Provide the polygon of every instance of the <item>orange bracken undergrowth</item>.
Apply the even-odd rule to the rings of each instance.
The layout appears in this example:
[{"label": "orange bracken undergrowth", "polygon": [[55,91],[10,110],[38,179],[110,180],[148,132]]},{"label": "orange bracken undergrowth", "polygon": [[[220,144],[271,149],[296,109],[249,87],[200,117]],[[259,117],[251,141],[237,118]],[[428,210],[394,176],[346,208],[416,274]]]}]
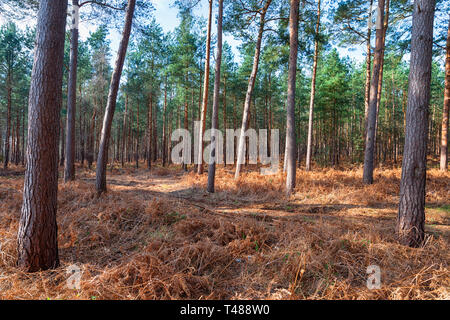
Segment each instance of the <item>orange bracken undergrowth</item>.
[{"label": "orange bracken undergrowth", "polygon": [[[375,173],[375,185],[366,186],[361,183],[362,172],[360,168],[346,170],[320,169],[312,172],[298,171],[297,192],[288,198],[284,195],[284,175],[262,176],[255,170],[248,170],[235,182],[232,168],[218,168],[215,195],[205,193],[206,175],[198,176],[194,172],[184,173],[178,168],[156,168],[150,173],[144,169],[117,168],[108,172],[109,192],[99,197],[95,196],[93,171],[79,169],[76,183],[60,184],[58,215],[59,249],[61,264],[56,270],[28,274],[16,269],[16,238],[22,198],[23,176],[3,174],[0,179],[0,299],[450,299],[449,249],[450,213],[450,174],[429,170],[427,186],[427,242],[419,250],[398,245],[394,233],[401,169],[380,169]],[[380,265],[382,288],[370,291],[366,285],[368,265]],[[67,267],[77,265],[83,270],[79,290],[67,288]]]}]

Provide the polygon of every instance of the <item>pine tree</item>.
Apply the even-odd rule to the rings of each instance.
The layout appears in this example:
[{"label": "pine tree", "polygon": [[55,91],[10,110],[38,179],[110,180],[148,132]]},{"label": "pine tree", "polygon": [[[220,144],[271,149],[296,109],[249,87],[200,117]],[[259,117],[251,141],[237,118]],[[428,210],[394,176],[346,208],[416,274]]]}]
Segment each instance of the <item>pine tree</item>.
[{"label": "pine tree", "polygon": [[131,31],[136,0],[129,0],[127,8],[124,29],[122,35],[122,39],[120,44],[113,74],[112,75],[107,105],[104,118],[97,162],[96,177],[96,188],[98,193],[106,192],[107,188],[106,183],[106,169],[108,154],[109,143],[111,132],[111,127],[116,105],[116,101],[118,93],[121,76]]},{"label": "pine tree", "polygon": [[431,70],[433,38],[433,28],[435,5],[435,0],[416,0],[414,4],[413,22],[411,44],[411,54],[406,124],[405,147],[403,156],[402,175],[400,189],[400,200],[397,224],[397,233],[401,243],[408,246],[417,247],[422,244],[425,236],[425,192],[427,168],[427,151],[428,117],[430,97]]},{"label": "pine tree", "polygon": [[299,0],[291,0],[290,18],[289,22],[290,26],[290,45],[289,68],[288,82],[287,103],[287,117],[286,146],[287,152],[286,156],[287,160],[287,169],[286,190],[288,194],[291,194],[296,184],[296,142],[295,119],[295,104],[296,82],[297,63],[298,55],[298,40]]},{"label": "pine tree", "polygon": [[[219,102],[220,89],[221,75],[222,53],[222,34],[223,12],[223,0],[218,0],[218,4],[217,35],[217,45],[216,62],[215,71],[214,94],[213,101],[212,124],[212,130],[218,130],[219,128],[218,124]],[[210,194],[215,192],[215,174],[216,166],[218,155],[218,137],[213,134],[211,144],[212,145],[210,157],[212,163],[210,163],[208,173],[208,181],[207,190]]]},{"label": "pine tree", "polygon": [[18,234],[18,266],[27,271],[32,272],[54,268],[59,265],[56,216],[57,208],[58,174],[58,134],[60,122],[61,96],[67,1],[60,1],[40,0],[36,38],[35,56],[29,98],[29,125],[27,153],[27,166],[24,186],[23,203]]}]

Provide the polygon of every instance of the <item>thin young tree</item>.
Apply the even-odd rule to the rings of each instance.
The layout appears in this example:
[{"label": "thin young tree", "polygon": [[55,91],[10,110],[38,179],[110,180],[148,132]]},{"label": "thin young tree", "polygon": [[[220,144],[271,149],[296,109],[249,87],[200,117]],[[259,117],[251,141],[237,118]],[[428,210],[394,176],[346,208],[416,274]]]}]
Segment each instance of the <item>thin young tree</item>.
[{"label": "thin young tree", "polygon": [[299,0],[290,0],[290,16],[289,20],[290,38],[290,47],[287,98],[287,118],[286,145],[287,169],[286,190],[288,194],[291,194],[295,187],[296,183],[296,138],[295,115],[295,103],[296,81],[297,62],[298,54],[298,39],[299,17]]},{"label": "thin young tree", "polygon": [[[91,13],[90,19],[97,19],[107,21],[118,11],[125,11],[125,1],[119,1],[87,0],[84,1],[72,0],[72,10],[71,14],[72,20],[71,34],[70,51],[70,61],[68,81],[67,104],[67,116],[66,127],[64,173],[64,181],[66,182],[75,180],[75,129],[76,109],[77,95],[76,91],[77,81],[77,74],[79,38],[79,29],[80,8],[87,6],[91,6]],[[146,12],[146,8],[151,8],[151,5],[142,0],[138,2],[139,7],[142,8],[142,12]]]},{"label": "thin young tree", "polygon": [[[219,0],[218,4],[217,35],[217,47],[215,71],[214,95],[213,98],[212,123],[212,129],[217,131],[218,127],[219,102],[220,90],[221,74],[222,52],[222,34],[223,12],[223,0]],[[208,175],[208,179],[207,190],[210,194],[215,192],[215,176],[217,157],[218,154],[217,149],[218,145],[217,141],[217,137],[213,135],[211,143],[212,144],[211,153],[211,162],[209,166]]]},{"label": "thin young tree", "polygon": [[445,84],[444,103],[442,125],[441,147],[440,162],[440,170],[444,172],[447,171],[448,165],[448,130],[449,120],[450,98],[450,18],[449,23],[447,40],[446,47],[446,55],[445,78]]},{"label": "thin young tree", "polygon": [[379,119],[379,115],[381,100],[383,84],[384,63],[385,57],[385,47],[387,31],[389,26],[390,2],[390,0],[386,0],[385,5],[385,11],[383,27],[382,49],[381,54],[380,73],[378,81],[377,99],[376,112],[375,136],[374,141],[374,154],[376,154],[377,142],[378,125]]},{"label": "thin young tree", "polygon": [[136,2],[136,0],[129,0],[126,11],[124,27],[121,40],[118,51],[114,70],[112,75],[105,115],[104,117],[98,156],[97,160],[96,179],[96,189],[99,194],[107,191],[106,180],[106,171],[108,156],[109,138],[110,140],[112,122],[116,106],[118,93],[122,71],[127,50],[132,27],[133,18]]},{"label": "thin young tree", "polygon": [[165,167],[167,162],[167,141],[166,137],[167,133],[167,119],[166,121],[167,115],[167,90],[168,92],[167,83],[167,76],[168,78],[167,72],[164,76],[164,101],[162,118],[163,122],[162,131],[162,163],[163,167]]},{"label": "thin young tree", "polygon": [[365,152],[364,165],[363,182],[366,184],[373,184],[374,158],[376,126],[377,110],[377,100],[378,96],[379,82],[382,60],[384,32],[383,27],[385,4],[385,0],[378,0],[378,10],[376,26],[376,43],[374,59],[373,71],[370,90],[370,95],[366,137]]},{"label": "thin young tree", "polygon": [[6,98],[6,114],[5,147],[4,157],[3,161],[4,169],[7,169],[10,159],[10,155],[11,147],[10,143],[12,124],[12,116],[14,89],[17,84],[20,71],[20,66],[23,61],[21,57],[23,50],[23,46],[24,39],[22,35],[18,30],[15,24],[10,22],[0,28],[0,72],[4,74],[4,79]]},{"label": "thin young tree", "polygon": [[372,19],[373,0],[370,0],[369,13],[368,17],[367,40],[366,66],[365,99],[365,106],[364,123],[363,140],[367,139],[366,138],[367,132],[367,125],[369,108],[370,100],[370,88],[371,76],[372,48],[371,44],[372,32],[372,26],[373,24]]},{"label": "thin young tree", "polygon": [[203,174],[203,151],[204,147],[203,136],[205,131],[207,111],[209,88],[210,66],[211,36],[212,14],[213,0],[208,0],[209,4],[209,9],[208,22],[206,43],[205,62],[204,80],[203,89],[203,95],[201,111],[199,136],[198,153],[199,164],[197,170],[198,174]]},{"label": "thin young tree", "polygon": [[70,67],[68,81],[67,117],[66,132],[66,147],[65,158],[64,181],[66,182],[75,180],[75,129],[76,107],[77,70],[78,62],[78,43],[79,33],[78,29],[79,21],[79,5],[78,0],[72,0],[72,18],[70,52]]},{"label": "thin young tree", "polygon": [[76,89],[77,85],[78,65],[79,33],[80,8],[86,5],[95,5],[101,7],[107,7],[116,10],[120,10],[119,8],[115,8],[108,4],[98,1],[85,1],[81,3],[77,0],[72,0],[71,23],[70,54],[70,59],[68,80],[67,101],[67,112],[65,136],[65,147],[64,170],[64,181],[67,182],[75,180],[75,128],[76,112],[77,94]]},{"label": "thin young tree", "polygon": [[320,22],[321,14],[321,0],[318,0],[317,13],[317,19],[315,35],[314,59],[313,64],[313,70],[311,84],[310,107],[309,113],[308,134],[307,146],[306,167],[306,171],[310,171],[311,169],[312,146],[313,130],[314,105],[315,101],[316,81],[318,61],[319,41]]},{"label": "thin young tree", "polygon": [[401,244],[413,247],[419,247],[423,242],[425,234],[424,230],[425,220],[425,195],[427,164],[427,144],[428,126],[432,65],[433,29],[435,6],[435,0],[415,0],[414,7],[411,41],[411,53],[408,98],[406,116],[406,128],[401,181],[399,209],[396,230]]},{"label": "thin young tree", "polygon": [[[366,59],[364,99],[364,114],[362,135],[363,141],[365,141],[369,106],[371,77],[372,51],[371,41],[373,25],[373,0],[344,0],[339,2],[337,9],[334,16],[334,20],[336,28],[335,33],[337,39],[341,39],[341,44],[354,46],[356,44],[366,43]],[[365,18],[367,13],[367,20]]]},{"label": "thin young tree", "polygon": [[57,267],[59,262],[57,239],[57,224],[56,220],[57,206],[58,176],[58,147],[60,120],[60,113],[62,102],[63,59],[64,53],[65,29],[67,13],[67,0],[56,1],[48,0],[40,0],[36,34],[36,42],[29,98],[27,165],[24,182],[23,203],[18,234],[18,266],[29,273]]}]

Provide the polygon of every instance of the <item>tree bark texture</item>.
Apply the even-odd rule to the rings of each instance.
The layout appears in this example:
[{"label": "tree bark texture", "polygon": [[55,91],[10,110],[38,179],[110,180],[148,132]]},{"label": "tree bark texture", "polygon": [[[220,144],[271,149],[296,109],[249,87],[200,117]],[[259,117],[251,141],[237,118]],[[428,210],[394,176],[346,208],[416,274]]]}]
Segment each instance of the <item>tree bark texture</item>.
[{"label": "tree bark texture", "polygon": [[367,126],[364,166],[363,181],[366,184],[372,184],[373,182],[374,158],[376,125],[377,105],[378,89],[380,73],[382,61],[383,39],[383,28],[385,0],[379,0],[378,5],[377,27],[376,34],[376,43],[374,61],[372,80],[371,80],[369,108]]},{"label": "tree bark texture", "polygon": [[413,247],[419,247],[424,240],[425,210],[425,195],[427,163],[427,142],[431,76],[433,37],[433,28],[435,5],[435,0],[415,0],[414,8],[411,47],[411,55],[406,123],[405,144],[403,157],[402,174],[400,189],[400,199],[397,223],[397,233],[401,244]]},{"label": "tree bark texture", "polygon": [[[222,33],[223,11],[223,0],[219,0],[219,8],[217,24],[217,51],[216,58],[215,75],[214,94],[213,99],[212,122],[212,129],[218,129],[219,98],[220,92],[220,80],[222,56]],[[211,159],[214,159],[209,166],[208,175],[207,191],[210,193],[215,193],[215,178],[216,164],[217,160],[216,157],[218,153],[217,150],[217,139],[213,134],[212,139]]]},{"label": "tree bark texture", "polygon": [[[288,194],[291,194],[295,187],[296,183],[296,150],[295,109],[296,78],[298,49],[298,39],[299,17],[299,0],[291,0],[290,17],[289,21],[290,27],[290,48],[288,81],[287,104],[287,118],[286,145],[287,169],[286,190]],[[316,51],[317,49],[317,41],[316,43]],[[319,1],[319,7],[320,5],[320,0]]]},{"label": "tree bark texture", "polygon": [[208,0],[209,4],[209,12],[207,32],[206,54],[205,63],[204,81],[203,88],[203,100],[202,105],[200,122],[199,139],[199,147],[198,154],[199,164],[197,170],[198,174],[203,174],[203,151],[204,147],[203,136],[205,131],[206,123],[207,110],[209,89],[210,65],[211,38],[212,12],[213,0]]},{"label": "tree bark texture", "polygon": [[57,210],[58,170],[58,147],[62,93],[63,60],[67,9],[67,1],[40,0],[36,36],[36,43],[29,98],[27,165],[24,181],[23,203],[18,234],[18,267],[26,271],[33,272],[54,268],[59,265],[56,216]]}]

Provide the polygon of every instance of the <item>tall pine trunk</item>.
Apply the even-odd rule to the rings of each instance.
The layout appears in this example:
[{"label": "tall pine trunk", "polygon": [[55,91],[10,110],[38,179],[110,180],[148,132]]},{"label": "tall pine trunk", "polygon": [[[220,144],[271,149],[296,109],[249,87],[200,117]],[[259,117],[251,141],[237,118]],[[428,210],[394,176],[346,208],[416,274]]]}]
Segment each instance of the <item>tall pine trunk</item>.
[{"label": "tall pine trunk", "polygon": [[[212,129],[218,129],[219,98],[220,92],[220,79],[222,56],[222,33],[223,11],[223,0],[219,0],[219,7],[217,25],[217,51],[216,58],[215,75],[214,94],[213,99],[212,122]],[[217,149],[218,145],[217,141],[217,137],[213,135],[211,142],[212,146],[211,151],[211,155],[212,163],[209,165],[207,190],[210,194],[215,192],[215,176],[217,157],[218,154]]]},{"label": "tall pine trunk", "polygon": [[65,32],[67,9],[67,0],[63,1],[41,0],[38,15],[34,59],[29,98],[27,165],[24,182],[23,203],[18,234],[18,266],[25,271],[32,272],[58,267],[59,261],[57,239],[57,225],[56,221],[58,181],[58,147],[60,120],[60,115],[62,100],[62,79]]},{"label": "tall pine trunk", "polygon": [[11,119],[12,99],[12,95],[11,72],[8,68],[7,83],[7,115],[5,143],[5,150],[4,165],[4,169],[7,169],[9,163],[10,149],[11,124]]},{"label": "tall pine trunk", "polygon": [[372,24],[372,16],[373,0],[370,0],[369,14],[368,23],[367,42],[366,65],[366,72],[365,95],[365,107],[364,122],[363,141],[365,141],[367,133],[367,127],[370,97],[371,70],[372,52],[371,46]]},{"label": "tall pine trunk", "polygon": [[203,98],[202,105],[200,122],[199,139],[198,161],[199,161],[198,169],[197,170],[198,174],[203,174],[203,151],[204,147],[203,136],[205,131],[206,123],[207,110],[209,89],[210,65],[211,38],[212,12],[213,0],[208,0],[209,4],[209,10],[206,45],[206,51],[204,79],[203,90]]},{"label": "tall pine trunk", "polygon": [[[291,194],[295,187],[296,183],[296,139],[295,116],[295,101],[297,61],[298,55],[298,36],[299,14],[299,0],[291,0],[290,7],[290,17],[289,21],[290,29],[290,48],[288,81],[287,104],[287,130],[286,132],[287,170],[286,189],[288,194]],[[319,8],[320,6],[320,0],[319,1]]]},{"label": "tall pine trunk", "polygon": [[113,116],[115,111],[120,81],[129,40],[136,1],[137,0],[129,0],[127,5],[125,23],[121,41],[120,43],[114,70],[112,75],[107,104],[102,129],[97,162],[96,179],[96,188],[98,193],[107,192],[106,181],[106,176],[107,156]]},{"label": "tall pine trunk", "polygon": [[449,20],[449,24],[447,41],[446,48],[446,55],[445,78],[445,84],[444,103],[442,125],[441,149],[440,154],[440,171],[447,171],[448,165],[448,130],[449,120],[450,98],[450,18]]},{"label": "tall pine trunk", "polygon": [[241,129],[241,133],[239,139],[238,149],[238,153],[235,176],[236,179],[239,178],[241,167],[244,162],[245,152],[244,153],[245,146],[245,137],[244,133],[247,131],[249,124],[249,119],[251,102],[257,74],[259,66],[262,39],[265,27],[266,21],[265,17],[272,0],[267,0],[264,6],[261,10],[260,15],[260,19],[257,42],[256,43],[254,58],[252,70],[249,80],[246,95],[243,113]]},{"label": "tall pine trunk", "polygon": [[78,30],[79,16],[79,7],[78,0],[72,0],[72,20],[71,33],[70,56],[70,68],[68,82],[67,118],[66,129],[66,145],[65,160],[64,181],[66,182],[75,180],[75,130],[76,108],[76,95],[77,73],[78,42],[79,34]]},{"label": "tall pine trunk", "polygon": [[378,7],[377,26],[376,35],[376,43],[374,61],[373,72],[370,90],[370,99],[368,116],[366,140],[364,165],[363,182],[366,184],[373,184],[374,158],[376,126],[377,107],[378,87],[382,62],[383,40],[383,26],[385,2],[384,0],[378,0]]},{"label": "tall pine trunk", "polygon": [[121,165],[123,168],[125,164],[126,156],[127,156],[125,150],[126,150],[127,132],[127,125],[128,105],[128,96],[129,95],[125,94],[125,109],[123,117],[123,121],[122,128],[123,126],[122,133],[122,141],[121,160]]},{"label": "tall pine trunk", "polygon": [[167,123],[166,125],[167,100],[167,75],[165,78],[164,97],[163,115],[163,119],[162,146],[162,163],[163,167],[165,167],[167,162],[167,143],[166,134],[167,128],[166,130]]},{"label": "tall pine trunk", "polygon": [[386,8],[384,20],[383,25],[383,35],[382,48],[381,59],[380,74],[378,82],[377,99],[376,115],[375,136],[375,140],[374,144],[375,148],[374,152],[376,155],[377,145],[378,123],[380,106],[381,102],[383,82],[384,63],[385,55],[385,46],[387,30],[389,25],[390,2],[390,0],[386,0]]},{"label": "tall pine trunk", "polygon": [[433,28],[435,5],[435,0],[415,0],[414,6],[411,47],[411,55],[407,109],[406,114],[406,125],[405,142],[400,190],[400,202],[396,229],[401,243],[408,246],[417,247],[421,245],[424,239],[425,211],[425,194],[427,163],[427,150],[428,116],[429,111],[433,36]]},{"label": "tall pine trunk", "polygon": [[313,67],[312,82],[311,86],[310,107],[309,115],[308,134],[307,146],[306,167],[306,171],[310,171],[311,169],[312,142],[313,130],[314,105],[315,101],[316,79],[317,72],[318,58],[319,44],[318,40],[320,28],[321,2],[320,0],[318,2],[317,16],[316,31],[315,35],[316,37],[315,42],[315,46]]},{"label": "tall pine trunk", "polygon": [[147,120],[148,118],[147,129],[148,134],[147,137],[147,167],[150,171],[151,170],[151,166],[153,154],[152,151],[154,147],[152,141],[153,143],[153,129],[154,131],[153,124],[153,99],[152,88],[150,91],[149,98],[148,107]]}]

